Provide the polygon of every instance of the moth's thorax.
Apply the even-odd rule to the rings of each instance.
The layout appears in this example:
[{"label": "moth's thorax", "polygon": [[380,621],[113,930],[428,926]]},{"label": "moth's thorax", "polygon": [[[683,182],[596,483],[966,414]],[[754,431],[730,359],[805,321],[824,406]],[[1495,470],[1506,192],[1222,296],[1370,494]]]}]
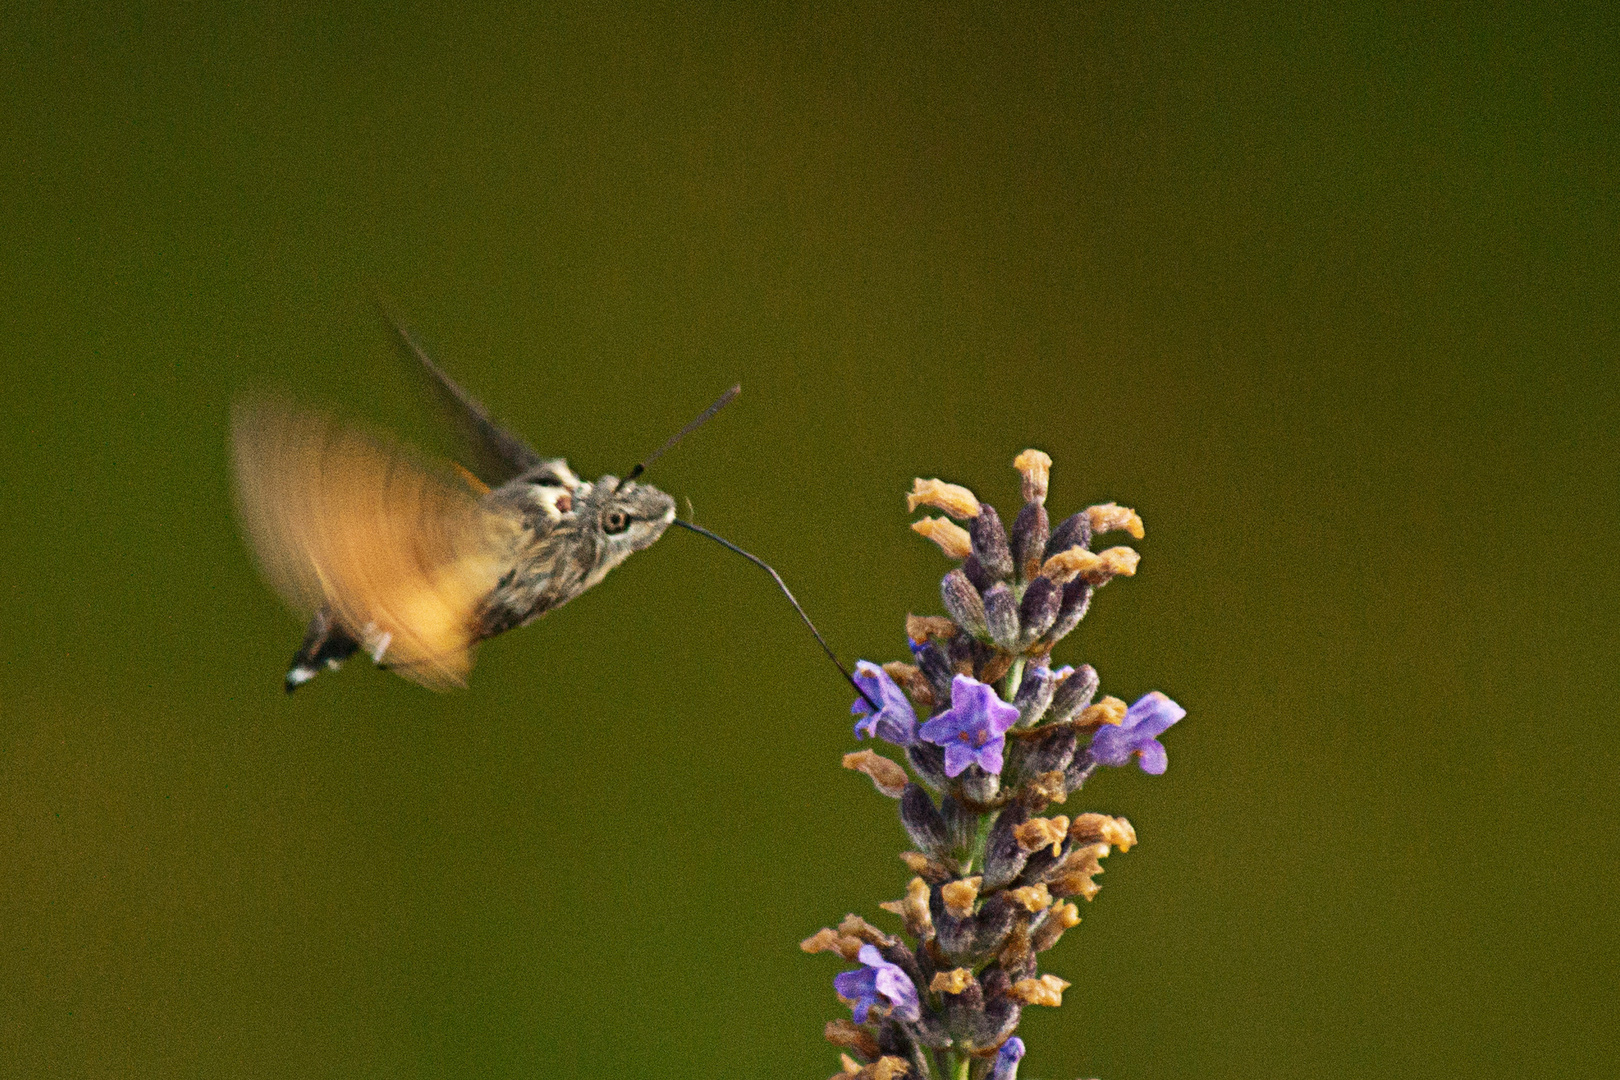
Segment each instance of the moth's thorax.
[{"label": "moth's thorax", "polygon": [[[526,622],[564,603],[594,585],[632,553],[645,549],[661,536],[675,516],[675,499],[654,487],[605,475],[594,482],[579,481],[560,461],[546,464],[560,467],[541,477],[529,474],[507,483],[488,497],[506,513],[520,515],[524,524],[515,547],[512,570],[504,576],[488,604],[488,633]],[[563,474],[574,483],[564,487]]]}]

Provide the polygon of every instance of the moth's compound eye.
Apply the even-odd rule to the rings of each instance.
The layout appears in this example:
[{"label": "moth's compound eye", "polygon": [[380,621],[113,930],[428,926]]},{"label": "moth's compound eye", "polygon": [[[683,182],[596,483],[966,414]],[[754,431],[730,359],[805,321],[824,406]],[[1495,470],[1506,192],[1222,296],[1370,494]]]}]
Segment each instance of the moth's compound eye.
[{"label": "moth's compound eye", "polygon": [[561,480],[553,476],[545,475],[535,479],[534,483],[539,486],[548,487],[562,487],[563,485]]},{"label": "moth's compound eye", "polygon": [[606,513],[603,520],[605,531],[609,534],[616,534],[624,532],[630,524],[629,516],[623,510],[613,509]]}]

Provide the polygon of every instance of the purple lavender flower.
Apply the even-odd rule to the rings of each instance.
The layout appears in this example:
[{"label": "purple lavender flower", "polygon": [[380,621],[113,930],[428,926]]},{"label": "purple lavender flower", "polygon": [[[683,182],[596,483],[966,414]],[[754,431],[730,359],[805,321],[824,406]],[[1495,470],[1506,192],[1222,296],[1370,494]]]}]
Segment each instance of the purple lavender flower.
[{"label": "purple lavender flower", "polygon": [[878,737],[902,747],[909,746],[915,741],[917,724],[913,707],[904,692],[880,666],[864,660],[857,661],[854,680],[862,692],[881,705],[875,713],[866,698],[857,698],[851,708],[851,713],[862,717],[853,728],[857,737]]},{"label": "purple lavender flower", "polygon": [[842,973],[834,978],[835,989],[839,996],[854,1003],[853,1013],[856,1023],[866,1023],[869,1009],[882,998],[888,1002],[894,1016],[914,1023],[920,1016],[920,1001],[915,985],[901,968],[885,960],[874,945],[866,944],[859,949],[858,959],[864,965],[862,969]]},{"label": "purple lavender flower", "polygon": [[1007,1039],[1002,1045],[994,1060],[993,1068],[988,1080],[1016,1080],[1019,1062],[1025,1054],[1025,1045],[1019,1037],[1014,1036]]},{"label": "purple lavender flower", "polygon": [[999,774],[1002,768],[1005,734],[1019,718],[1019,709],[1001,700],[992,686],[966,676],[956,674],[952,683],[952,706],[922,725],[917,734],[921,739],[942,746],[945,751],[945,770],[947,777],[957,777],[971,764],[978,764],[986,773]]},{"label": "purple lavender flower", "polygon": [[1089,750],[1092,760],[1101,765],[1119,767],[1128,765],[1132,756],[1136,756],[1143,771],[1155,775],[1163,774],[1167,767],[1167,751],[1157,737],[1187,714],[1185,709],[1161,692],[1153,691],[1143,696],[1130,706],[1120,725],[1102,727],[1093,737]]}]

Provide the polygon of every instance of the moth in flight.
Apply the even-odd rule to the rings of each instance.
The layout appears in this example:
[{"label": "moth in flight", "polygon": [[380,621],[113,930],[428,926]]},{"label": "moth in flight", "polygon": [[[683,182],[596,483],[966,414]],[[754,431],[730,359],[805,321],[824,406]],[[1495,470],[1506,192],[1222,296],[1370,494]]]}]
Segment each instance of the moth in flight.
[{"label": "moth in flight", "polygon": [[[266,399],[240,404],[233,413],[232,449],[237,505],[244,533],[269,583],[295,611],[309,616],[308,630],[284,678],[287,693],[363,649],[379,665],[433,690],[464,686],[477,642],[536,619],[593,587],[630,555],[655,543],[675,518],[675,499],[637,479],[649,459],[623,479],[610,475],[583,482],[561,458],[544,458],[519,437],[496,424],[483,407],[444,372],[401,324],[390,319],[404,349],[413,356],[471,438],[476,473],[428,460],[389,438],[344,425],[327,416]],[[735,386],[652,457],[658,456],[738,393]]]}]

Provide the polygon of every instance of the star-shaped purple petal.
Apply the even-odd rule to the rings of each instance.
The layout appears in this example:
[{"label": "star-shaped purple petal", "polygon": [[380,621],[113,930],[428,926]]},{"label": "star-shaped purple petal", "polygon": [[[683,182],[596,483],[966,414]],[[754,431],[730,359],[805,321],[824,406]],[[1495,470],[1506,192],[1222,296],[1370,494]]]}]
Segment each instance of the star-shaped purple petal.
[{"label": "star-shaped purple petal", "polygon": [[992,686],[958,674],[952,681],[952,706],[922,725],[917,732],[918,737],[941,746],[945,752],[945,771],[948,777],[957,777],[971,764],[976,764],[987,773],[999,774],[1002,768],[1005,734],[1019,718],[1019,709],[1001,700]]},{"label": "star-shaped purple petal", "polygon": [[874,945],[864,944],[857,954],[863,968],[838,974],[834,980],[835,989],[839,996],[853,1003],[854,1021],[865,1024],[870,1009],[882,999],[889,1005],[892,1015],[913,1023],[920,1017],[920,1001],[915,985],[901,968],[885,960]]},{"label": "star-shaped purple petal", "polygon": [[[855,723],[854,731],[857,737],[878,737],[902,747],[909,746],[915,741],[917,725],[914,709],[904,692],[880,666],[864,660],[857,662],[853,679],[865,696],[857,698],[851,708],[851,713],[862,718]],[[878,703],[880,708],[874,711],[867,697]]]},{"label": "star-shaped purple petal", "polygon": [[1163,774],[1168,766],[1166,749],[1157,737],[1186,715],[1186,710],[1163,693],[1155,691],[1143,696],[1130,706],[1120,725],[1102,727],[1093,737],[1089,751],[1091,758],[1098,764],[1116,767],[1127,766],[1133,756],[1137,757],[1142,771],[1155,775]]}]

